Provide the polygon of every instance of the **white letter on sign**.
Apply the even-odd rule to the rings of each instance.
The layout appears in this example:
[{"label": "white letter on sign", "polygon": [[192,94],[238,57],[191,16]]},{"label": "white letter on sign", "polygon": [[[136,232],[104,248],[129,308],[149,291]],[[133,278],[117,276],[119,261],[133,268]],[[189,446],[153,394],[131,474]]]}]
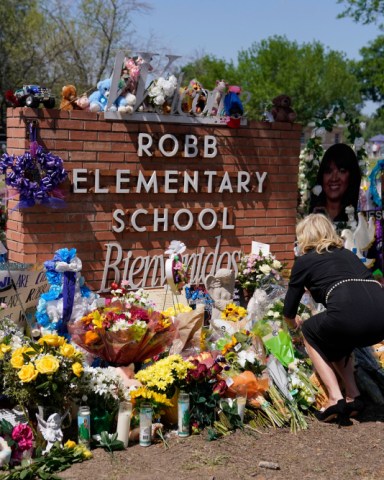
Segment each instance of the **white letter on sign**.
[{"label": "white letter on sign", "polygon": [[[150,150],[149,150],[152,145],[153,142],[152,138],[149,134],[145,133],[139,133],[138,140],[138,156],[143,156],[143,152],[145,152],[148,156],[152,156],[152,154]],[[145,144],[143,142],[144,138],[145,139],[149,141]]]},{"label": "white letter on sign", "polygon": [[215,137],[210,135],[206,135],[204,138],[204,155],[202,155],[206,158],[212,158],[216,156],[217,154],[217,149],[216,144],[217,146],[217,141]]},{"label": "white letter on sign", "polygon": [[83,173],[87,174],[87,169],[81,168],[83,169],[73,169],[73,185],[74,185],[73,189],[74,193],[87,193],[87,188],[79,188],[78,185],[79,182],[86,182],[88,178],[84,177],[79,177],[79,174]]},{"label": "white letter on sign", "polygon": [[[177,152],[179,148],[179,144],[176,137],[173,135],[169,134],[165,134],[160,138],[158,146],[160,151],[163,155],[167,157],[171,157],[175,155]],[[164,142],[168,139],[171,139],[174,143],[174,149],[169,152],[165,151],[163,147]]]},{"label": "white letter on sign", "polygon": [[184,156],[185,158],[189,158],[196,157],[198,154],[197,141],[197,137],[194,135],[186,135],[185,138]]}]

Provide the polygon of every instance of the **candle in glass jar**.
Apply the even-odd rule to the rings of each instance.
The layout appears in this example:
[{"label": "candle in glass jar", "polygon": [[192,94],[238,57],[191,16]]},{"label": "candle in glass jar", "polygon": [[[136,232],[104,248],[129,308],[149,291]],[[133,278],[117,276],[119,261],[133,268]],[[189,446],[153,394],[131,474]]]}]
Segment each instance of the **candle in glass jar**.
[{"label": "candle in glass jar", "polygon": [[140,433],[139,442],[140,446],[150,446],[152,438],[152,406],[149,404],[142,404],[140,408]]},{"label": "candle in glass jar", "polygon": [[132,409],[132,404],[129,402],[121,402],[119,406],[117,425],[117,439],[123,442],[125,449],[128,445],[128,442],[130,429],[130,425]]},{"label": "candle in glass jar", "polygon": [[180,392],[178,399],[178,436],[183,437],[189,436],[190,427],[189,422],[189,411],[190,403],[189,394],[184,392]]}]

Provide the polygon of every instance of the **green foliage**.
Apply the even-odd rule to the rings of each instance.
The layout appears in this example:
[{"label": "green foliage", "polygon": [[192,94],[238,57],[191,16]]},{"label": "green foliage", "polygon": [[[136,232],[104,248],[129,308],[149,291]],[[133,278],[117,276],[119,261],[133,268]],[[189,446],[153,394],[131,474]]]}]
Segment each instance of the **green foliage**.
[{"label": "green foliage", "polygon": [[261,118],[264,109],[264,105],[277,95],[284,93],[292,98],[293,107],[297,114],[297,121],[307,124],[315,116],[323,116],[336,101],[342,100],[349,109],[355,109],[361,102],[361,97],[359,93],[359,84],[351,68],[351,63],[345,58],[343,53],[326,49],[322,44],[318,42],[299,44],[295,42],[291,42],[282,36],[274,36],[254,44],[247,50],[241,51],[238,56],[238,66],[239,82],[244,90],[251,92],[251,101],[247,106],[249,118]]},{"label": "green foliage", "polygon": [[214,56],[210,55],[206,55],[186,65],[181,68],[177,75],[183,74],[183,79],[182,84],[186,85],[193,79],[197,79],[206,89],[213,90],[216,84],[216,80],[224,80],[229,84],[237,84],[237,75],[236,70],[232,62],[228,63],[223,59],[218,59]]},{"label": "green foliage", "polygon": [[338,15],[338,18],[350,17],[356,22],[364,24],[376,23],[379,17],[384,15],[384,0],[338,0],[338,3],[343,4],[347,4],[346,9],[342,13]]},{"label": "green foliage", "polygon": [[380,102],[384,101],[384,35],[381,35],[360,50],[360,52],[362,59],[354,63],[353,67],[356,75],[361,84],[361,90],[363,97],[367,100],[371,100],[375,102]]},{"label": "green foliage", "polygon": [[117,439],[117,433],[111,434],[105,431],[103,431],[100,435],[99,445],[98,446],[105,449],[108,453],[113,453],[113,451],[123,450],[125,448],[123,442]]},{"label": "green foliage", "polygon": [[384,107],[380,107],[372,117],[367,122],[367,126],[365,131],[364,134],[365,139],[368,140],[373,136],[384,132]]},{"label": "green foliage", "polygon": [[73,448],[62,448],[56,443],[46,455],[33,459],[32,464],[23,465],[16,467],[9,472],[2,476],[2,480],[33,480],[37,479],[48,480],[60,480],[60,478],[55,474],[69,468],[72,464],[82,462],[85,458],[81,449]]}]

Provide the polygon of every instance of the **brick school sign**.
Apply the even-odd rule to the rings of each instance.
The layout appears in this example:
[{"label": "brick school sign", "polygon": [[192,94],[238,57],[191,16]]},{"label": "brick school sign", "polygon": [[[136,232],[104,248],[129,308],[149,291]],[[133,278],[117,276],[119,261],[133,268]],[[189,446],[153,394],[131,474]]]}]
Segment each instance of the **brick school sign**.
[{"label": "brick school sign", "polygon": [[191,268],[191,280],[199,284],[213,270],[220,268],[236,268],[241,251],[250,252],[252,240],[271,244],[271,252],[281,261],[292,262],[297,196],[297,181],[301,126],[296,124],[253,122],[233,130],[224,125],[206,125],[165,122],[105,119],[104,115],[90,112],[31,109],[25,107],[7,110],[8,153],[22,155],[29,146],[25,127],[29,121],[37,120],[39,144],[63,159],[70,178],[62,187],[66,202],[62,208],[54,209],[40,205],[29,209],[13,210],[18,199],[10,199],[7,229],[7,245],[11,261],[26,263],[40,263],[52,258],[56,249],[75,247],[83,264],[83,275],[93,290],[106,291],[113,280],[127,279],[132,288],[162,286],[165,282],[164,251],[175,238],[188,246],[184,259]]}]

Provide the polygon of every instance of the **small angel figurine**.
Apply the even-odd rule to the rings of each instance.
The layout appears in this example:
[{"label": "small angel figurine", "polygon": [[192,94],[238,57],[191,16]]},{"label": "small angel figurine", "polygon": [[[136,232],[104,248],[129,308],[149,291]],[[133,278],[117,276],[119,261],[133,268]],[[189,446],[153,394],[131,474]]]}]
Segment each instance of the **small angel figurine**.
[{"label": "small angel figurine", "polygon": [[62,445],[63,435],[61,428],[61,424],[67,413],[63,416],[57,413],[54,413],[48,417],[46,422],[40,415],[36,414],[36,417],[38,421],[38,427],[47,443],[45,450],[41,453],[45,454],[48,453],[56,442],[60,442],[60,445]]}]

